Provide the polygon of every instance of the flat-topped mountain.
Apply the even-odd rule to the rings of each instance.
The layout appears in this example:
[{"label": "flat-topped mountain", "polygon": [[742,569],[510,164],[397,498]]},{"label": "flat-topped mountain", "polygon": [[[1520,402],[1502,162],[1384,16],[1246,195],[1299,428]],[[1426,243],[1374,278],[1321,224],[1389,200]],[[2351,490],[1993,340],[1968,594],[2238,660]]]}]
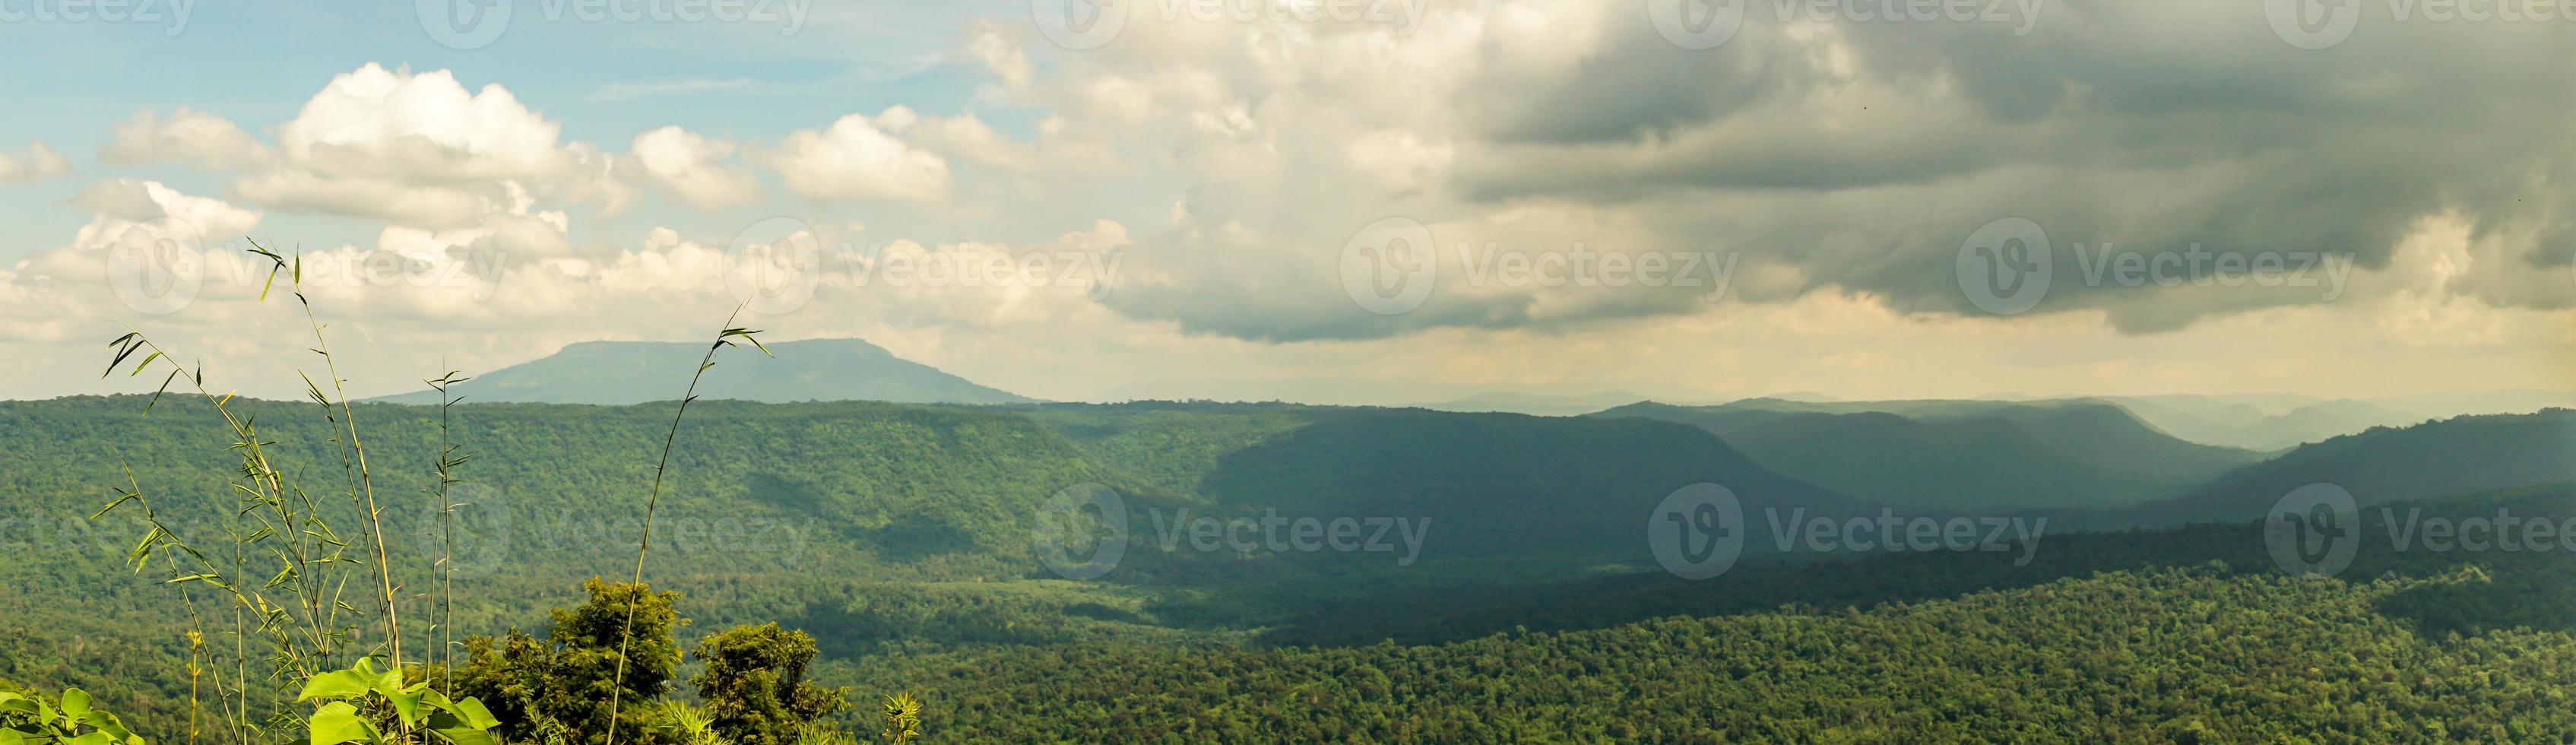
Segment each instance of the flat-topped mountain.
[{"label": "flat-topped mountain", "polygon": [[[868,400],[907,403],[999,404],[1029,402],[1033,399],[987,387],[929,366],[905,360],[880,347],[858,339],[817,339],[767,344],[775,359],[749,360],[759,352],[748,349],[724,354],[699,385],[699,398],[770,402]],[[480,374],[450,390],[469,401],[607,404],[628,404],[679,399],[706,348],[706,343],[597,341],[572,344],[548,357]],[[433,390],[372,399],[381,402],[432,404],[438,402]]]}]

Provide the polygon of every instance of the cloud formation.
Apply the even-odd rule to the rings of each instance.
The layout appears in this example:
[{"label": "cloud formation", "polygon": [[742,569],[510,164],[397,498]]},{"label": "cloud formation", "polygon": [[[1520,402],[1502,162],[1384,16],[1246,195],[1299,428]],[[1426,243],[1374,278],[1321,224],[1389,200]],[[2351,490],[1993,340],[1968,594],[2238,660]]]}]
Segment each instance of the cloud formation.
[{"label": "cloud formation", "polygon": [[72,170],[67,158],[41,141],[33,141],[25,148],[14,152],[0,151],[0,186],[31,183],[54,179],[70,174]]},{"label": "cloud formation", "polygon": [[[1205,391],[1250,390],[1284,377],[1373,376],[1334,367],[1397,358],[1436,372],[1419,389],[1536,387],[1629,375],[1624,387],[1863,389],[1935,365],[2002,390],[2044,391],[2052,375],[2109,382],[2096,391],[2154,392],[2242,380],[2289,381],[2301,365],[2426,350],[2576,362],[2576,134],[2533,124],[2576,118],[2563,28],[2529,24],[2376,23],[2333,49],[2301,50],[2276,36],[2256,5],[2222,2],[2033,4],[2037,17],[1931,22],[1780,17],[1778,4],[1748,4],[1741,28],[1710,49],[1675,43],[1639,3],[1501,2],[1426,5],[1419,17],[1336,19],[1281,13],[1212,20],[1137,12],[1099,49],[1062,50],[1023,17],[972,21],[950,52],[972,95],[804,121],[646,122],[620,152],[564,136],[580,101],[525,101],[504,82],[363,64],[320,85],[287,121],[234,123],[190,107],[105,124],[104,164],[208,170],[228,179],[193,196],[151,179],[104,179],[61,204],[90,215],[90,226],[0,275],[15,339],[54,339],[84,321],[116,317],[103,236],[166,217],[199,226],[214,243],[302,215],[361,221],[374,239],[314,251],[359,279],[321,288],[360,333],[507,363],[588,338],[668,338],[741,302],[744,261],[810,285],[811,299],[767,323],[790,334],[855,334],[1035,395],[1095,396],[1210,356]],[[1980,306],[1961,278],[1981,228],[2017,218],[2045,230],[2033,304],[2008,317]],[[1116,269],[1110,286],[881,282],[890,267],[1028,266],[1031,258]],[[63,177],[72,164],[40,143],[0,156],[0,183]],[[2265,258],[2319,257],[2304,284],[2251,282]],[[175,317],[223,317],[208,305],[241,295],[230,279]],[[752,211],[797,225],[768,234],[735,223]],[[1369,231],[1404,224],[1402,246]]]}]

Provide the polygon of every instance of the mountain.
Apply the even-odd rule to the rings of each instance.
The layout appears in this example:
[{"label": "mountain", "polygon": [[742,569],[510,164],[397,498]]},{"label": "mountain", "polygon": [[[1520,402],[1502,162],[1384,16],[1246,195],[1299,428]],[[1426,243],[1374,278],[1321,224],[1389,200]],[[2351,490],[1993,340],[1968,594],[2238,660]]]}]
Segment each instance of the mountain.
[{"label": "mountain", "polygon": [[2547,408],[2576,408],[2576,391],[2557,391],[2526,389],[2510,389],[2497,391],[2414,395],[2373,400],[2373,404],[2444,417],[2471,414],[2531,413]]},{"label": "mountain", "polygon": [[2276,458],[2232,471],[2187,495],[2137,507],[2133,516],[2143,523],[2256,519],[2287,492],[2311,483],[2332,483],[2349,491],[2360,506],[2432,498],[2468,492],[2539,485],[2576,479],[2576,410],[2550,409],[2538,413],[2464,416],[2401,428],[2381,427],[2302,446]]},{"label": "mountain", "polygon": [[[770,402],[868,400],[907,403],[999,404],[1029,402],[1033,399],[986,387],[934,368],[899,358],[882,348],[858,339],[819,339],[768,344],[774,359],[747,360],[740,355],[758,352],[731,353],[707,372],[698,389],[700,398]],[[708,347],[703,343],[601,342],[575,343],[548,357],[484,373],[450,390],[469,401],[604,404],[614,405],[678,399],[687,386],[688,376]],[[372,399],[377,402],[436,404],[435,390]]]},{"label": "mountain", "polygon": [[[2557,740],[2576,728],[2556,681],[2576,674],[2576,601],[2563,588],[2576,556],[2568,552],[2402,552],[2366,545],[2340,580],[2284,576],[2273,567],[2259,522],[2057,538],[2028,566],[1978,553],[1944,553],[1741,569],[1710,582],[1650,574],[1439,593],[1408,591],[1313,608],[1292,635],[1257,645],[1108,641],[976,651],[869,667],[866,679],[891,681],[949,706],[942,733],[967,741],[1631,742],[1825,742],[2050,740],[2050,733],[2103,733],[2102,742],[2485,741]],[[2446,514],[2576,515],[2576,484],[2547,490],[2450,498],[2424,506]]]},{"label": "mountain", "polygon": [[2380,403],[2347,399],[2323,400],[2300,396],[2219,396],[2157,395],[2101,397],[2123,407],[2150,424],[2185,440],[2271,452],[2381,426],[2396,426],[2424,421],[2424,417]]},{"label": "mountain", "polygon": [[1595,417],[1640,417],[1693,425],[1714,433],[1767,468],[1862,500],[1914,509],[1949,510],[2101,509],[2127,506],[2177,495],[2222,473],[2260,458],[2255,452],[2186,442],[2158,432],[2117,406],[2089,400],[2019,402],[1956,401],[1802,402],[1764,398],[1702,408],[1643,403],[1601,411]]},{"label": "mountain", "polygon": [[1644,401],[1647,397],[1623,391],[1608,391],[1589,395],[1562,396],[1505,392],[1485,393],[1440,403],[1423,404],[1419,407],[1438,411],[1515,413],[1544,416],[1572,416],[1600,410],[1604,408]]},{"label": "mountain", "polygon": [[[2034,707],[2073,732],[2168,726],[2222,741],[2278,739],[2288,726],[2384,741],[2378,703],[2444,715],[2447,734],[2509,740],[2512,712],[2563,712],[2511,696],[2555,689],[2443,684],[2464,679],[2554,680],[2571,622],[2560,579],[2576,552],[2366,554],[2338,583],[2274,578],[2258,531],[2244,524],[2074,536],[2055,522],[2014,550],[1762,555],[1784,510],[1830,521],[1878,514],[1873,503],[1780,472],[1706,427],[1645,417],[1556,417],[1268,404],[1168,403],[941,406],[855,401],[774,404],[711,400],[689,410],[658,502],[650,581],[682,593],[696,630],[771,619],[814,635],[817,683],[924,692],[944,736],[966,741],[1230,739],[1233,733],[1371,741],[1833,739],[1993,724],[1929,715],[1932,695]],[[131,484],[175,535],[214,548],[246,520],[228,486],[242,462],[204,401],[171,396],[147,412],[143,396],[0,402],[0,500],[15,516],[0,526],[1,621],[0,678],[51,687],[81,685],[154,731],[186,732],[190,653],[172,591],[124,563],[142,527],[135,506],[89,518]],[[640,515],[673,404],[469,403],[453,408],[446,434],[473,457],[460,467],[455,633],[530,627],[576,599],[580,580],[631,570]],[[1785,441],[1804,428],[1867,442],[1847,460],[1864,466],[1953,438],[2014,456],[1978,462],[2133,477],[2065,439],[2088,436],[2142,453],[2132,471],[2212,449],[2166,439],[2101,403],[1885,402],[1852,406],[1759,401],[1719,407],[1622,407]],[[2576,411],[2382,429],[2301,449],[2416,480],[2409,493],[2449,495],[2486,483],[2565,479]],[[357,405],[399,587],[424,587],[437,517],[438,408]],[[1747,559],[1722,577],[1691,583],[1660,571],[1648,542],[1651,509],[1677,488],[1704,480],[1729,486],[1744,503]],[[1094,581],[1065,581],[1039,562],[1032,535],[1050,496],[1082,483],[1109,486],[1126,505],[1124,562]],[[360,509],[337,493],[335,431],[310,403],[236,400],[279,471],[318,489],[314,509],[351,528]],[[1424,532],[1408,551],[1292,550],[1233,543],[1237,528],[1277,517],[1407,521]],[[2319,681],[2378,681],[2332,707],[2276,711],[2256,705],[2318,690]],[[1200,516],[1226,537],[1216,549],[1164,537]],[[2099,667],[2079,693],[2038,671],[2051,664]],[[2389,562],[2476,563],[2493,576],[2400,567]],[[1806,712],[1766,730],[1756,711]]]}]

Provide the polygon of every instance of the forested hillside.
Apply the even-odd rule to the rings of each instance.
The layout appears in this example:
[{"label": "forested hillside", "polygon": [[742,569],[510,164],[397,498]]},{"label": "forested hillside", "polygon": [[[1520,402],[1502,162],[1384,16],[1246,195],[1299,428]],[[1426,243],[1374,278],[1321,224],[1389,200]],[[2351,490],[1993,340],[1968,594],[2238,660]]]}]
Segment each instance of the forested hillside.
[{"label": "forested hillside", "polygon": [[2020,402],[1960,401],[1803,402],[1774,399],[1751,399],[1718,406],[1685,407],[1647,402],[1601,411],[1596,418],[1653,418],[1707,429],[1771,470],[1876,503],[1923,510],[2110,510],[2177,496],[2223,472],[2261,459],[2256,452],[2187,442],[2156,431],[2115,405],[2089,400]]},{"label": "forested hillside", "polygon": [[[2396,552],[2368,547],[2335,579],[2281,577],[2250,521],[2082,535],[2051,532],[2006,552],[1778,553],[1759,512],[1804,509],[1829,519],[1878,515],[1878,507],[1772,471],[1702,427],[1638,418],[1562,418],[1265,404],[1024,404],[994,407],[699,401],[680,430],[656,531],[652,586],[684,593],[673,649],[693,648],[722,630],[771,621],[810,634],[817,682],[920,693],[929,741],[1482,740],[1668,741],[1873,739],[1908,731],[1996,739],[2070,732],[2231,742],[2313,732],[2356,739],[2520,739],[2561,732],[2576,600],[2561,588],[2576,552]],[[0,433],[11,437],[0,490],[17,517],[0,528],[0,599],[14,633],[0,640],[0,679],[47,690],[79,685],[131,721],[160,733],[185,731],[188,596],[123,565],[141,527],[118,515],[88,519],[131,479],[181,532],[218,537],[227,524],[225,435],[198,400],[124,397],[0,403]],[[583,581],[630,569],[651,449],[670,423],[667,405],[474,404],[453,409],[451,437],[475,455],[461,466],[456,634],[545,629],[550,611],[584,603]],[[1160,526],[1185,514],[1254,519],[1266,513],[1424,520],[1419,555],[1190,548]],[[413,566],[429,539],[436,408],[359,404],[399,566]],[[1658,568],[1643,531],[1659,499],[1702,480],[1730,485],[1747,511],[1746,563],[1711,581],[1681,581]],[[1033,553],[1032,524],[1049,497],[1078,484],[1107,485],[1130,511],[1125,560],[1094,580],[1063,580]],[[2454,471],[2403,470],[2405,493],[2439,515],[2576,515],[2569,476],[2541,489],[2477,494],[2438,485],[2547,478],[2545,466],[2487,475],[2473,458]],[[290,471],[336,472],[312,403],[238,401]],[[2322,449],[2231,475],[2298,469],[2231,487],[2245,499],[2279,479],[2335,481],[2367,496],[2390,458],[2339,440]],[[2567,413],[2446,421],[2438,436],[2395,431],[2350,438],[2381,447],[2563,437]],[[2386,533],[2383,500],[2366,497],[2364,535]],[[429,578],[404,569],[404,597],[425,602]],[[1866,414],[1785,413],[1753,427]],[[2550,445],[2524,445],[2490,459],[2534,459]]]},{"label": "forested hillside", "polygon": [[2576,480],[2576,409],[2547,409],[2534,414],[2463,416],[2401,428],[2379,428],[2303,446],[2264,462],[2233,471],[2182,497],[2141,506],[2126,518],[2132,522],[2159,523],[2187,520],[2233,521],[2254,518],[2284,493],[2308,483],[2327,482],[2342,485],[2363,505],[2424,499],[2473,492]]}]

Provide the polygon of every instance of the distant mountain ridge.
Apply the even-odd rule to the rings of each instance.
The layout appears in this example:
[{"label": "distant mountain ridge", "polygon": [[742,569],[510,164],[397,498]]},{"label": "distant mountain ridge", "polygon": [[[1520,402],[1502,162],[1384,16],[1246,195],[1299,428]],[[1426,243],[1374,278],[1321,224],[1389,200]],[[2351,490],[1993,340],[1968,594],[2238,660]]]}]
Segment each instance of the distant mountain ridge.
[{"label": "distant mountain ridge", "polygon": [[[699,386],[699,398],[775,402],[866,400],[906,403],[1002,404],[1031,402],[1036,400],[987,387],[929,366],[905,360],[880,347],[858,339],[815,339],[767,344],[774,359],[747,359],[760,354],[747,348],[722,355]],[[619,405],[678,399],[706,348],[705,343],[598,341],[575,343],[550,356],[477,375],[450,391],[475,402],[529,402]],[[434,390],[370,399],[378,402],[433,404],[438,401]]]},{"label": "distant mountain ridge", "polygon": [[2193,443],[2166,434],[2111,403],[2084,399],[2020,402],[1960,400],[1821,402],[1760,398],[1716,406],[1688,407],[1647,402],[1606,410],[1594,416],[1609,418],[1638,417],[1688,424],[1708,431],[1773,471],[1864,500],[1920,509],[1987,510],[2119,508],[2179,495],[2233,468],[2259,461],[2259,452]]},{"label": "distant mountain ridge", "polygon": [[2128,522],[2147,524],[2261,519],[2265,510],[2290,491],[2312,483],[2331,483],[2347,489],[2359,506],[2438,498],[2472,492],[2536,486],[2576,480],[2576,410],[2553,408],[2534,413],[2462,416],[2400,428],[2382,427],[2302,446],[2276,458],[2234,470],[2182,497],[2139,506]]},{"label": "distant mountain ridge", "polygon": [[2287,396],[2208,396],[2164,395],[2156,396],[2105,396],[2098,399],[2118,404],[2149,423],[2176,436],[2198,442],[2269,451],[2279,450],[2383,426],[2398,426],[2422,422],[2431,418],[2375,402],[2347,399],[2325,400]]}]

